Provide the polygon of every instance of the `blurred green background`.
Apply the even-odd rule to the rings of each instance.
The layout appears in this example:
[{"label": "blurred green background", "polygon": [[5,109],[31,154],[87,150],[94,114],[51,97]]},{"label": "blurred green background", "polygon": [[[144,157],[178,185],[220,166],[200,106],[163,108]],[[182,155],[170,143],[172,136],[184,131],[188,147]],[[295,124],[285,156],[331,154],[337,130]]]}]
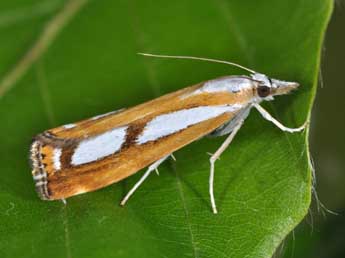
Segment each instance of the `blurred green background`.
[{"label": "blurred green background", "polygon": [[[345,107],[344,99],[345,83],[342,72],[345,66],[345,37],[344,33],[345,17],[345,5],[341,2],[337,2],[335,9],[326,37],[324,48],[322,65],[323,81],[319,86],[313,114],[311,136],[311,150],[316,170],[317,182],[317,191],[320,201],[329,209],[338,213],[337,216],[326,212],[324,217],[322,210],[318,211],[315,199],[309,213],[301,224],[290,234],[276,253],[276,257],[305,257],[336,258],[345,257],[345,222],[344,218],[345,208],[345,191],[344,187],[345,177],[344,169],[345,139],[344,131],[345,123],[343,111]],[[59,6],[59,1],[52,1],[45,9],[53,13]],[[94,103],[92,99],[86,99],[90,103],[88,111],[82,106],[82,112],[89,113],[90,110],[94,110]],[[7,24],[12,22],[10,15],[0,20],[0,24]],[[106,101],[113,102],[112,96],[108,95]],[[63,116],[72,117],[69,113],[60,112]],[[113,200],[113,196],[108,195],[108,204]],[[138,100],[126,100],[126,104],[131,101],[138,104]],[[140,40],[145,43],[148,39],[143,36]],[[20,40],[11,44],[25,44]],[[160,94],[159,90],[153,89],[156,95]],[[113,58],[107,52],[106,58]],[[42,9],[38,11],[35,15],[39,16]],[[109,83],[112,79],[106,78],[105,81]],[[39,72],[42,64],[37,64]],[[105,72],[107,76],[111,77],[111,73]],[[105,84],[97,87],[109,87]],[[19,16],[20,20],[28,18]],[[8,56],[8,63],[12,62]],[[74,51],[78,52],[78,46]],[[87,82],[91,85],[95,82]],[[116,98],[122,99],[120,95]],[[217,50],[219,46],[213,48]],[[6,56],[4,52],[2,56]],[[71,73],[71,77],[75,76]]]},{"label": "blurred green background", "polygon": [[341,1],[336,1],[333,15],[327,31],[322,57],[322,75],[320,79],[317,95],[313,111],[310,140],[311,142],[311,151],[315,169],[316,177],[316,189],[319,199],[326,208],[338,214],[334,215],[324,210],[318,210],[317,202],[314,197],[308,216],[304,220],[287,239],[279,251],[281,253],[277,257],[285,256],[283,257],[324,258],[340,258],[345,257],[345,164],[345,103],[344,99],[345,93],[345,79],[344,75],[345,67],[345,3]]}]

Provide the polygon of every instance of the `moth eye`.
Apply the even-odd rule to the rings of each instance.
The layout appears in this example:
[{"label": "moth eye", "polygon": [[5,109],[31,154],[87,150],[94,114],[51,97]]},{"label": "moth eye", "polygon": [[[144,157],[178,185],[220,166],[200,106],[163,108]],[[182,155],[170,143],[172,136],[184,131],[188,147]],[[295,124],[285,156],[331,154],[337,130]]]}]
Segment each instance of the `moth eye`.
[{"label": "moth eye", "polygon": [[259,96],[263,98],[268,96],[270,94],[271,88],[267,86],[260,86],[257,88],[257,92]]}]

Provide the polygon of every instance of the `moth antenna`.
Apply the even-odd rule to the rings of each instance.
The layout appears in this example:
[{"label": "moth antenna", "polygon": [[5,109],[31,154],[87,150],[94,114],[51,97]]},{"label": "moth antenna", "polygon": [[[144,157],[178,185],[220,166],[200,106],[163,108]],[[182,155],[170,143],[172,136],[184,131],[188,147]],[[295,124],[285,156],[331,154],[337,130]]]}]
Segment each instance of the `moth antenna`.
[{"label": "moth antenna", "polygon": [[137,54],[145,56],[163,58],[182,59],[198,60],[211,62],[218,63],[227,64],[236,67],[240,68],[254,74],[258,72],[233,62],[226,61],[214,59],[198,57],[190,56],[179,56],[165,55],[161,55],[146,53],[137,53]]}]

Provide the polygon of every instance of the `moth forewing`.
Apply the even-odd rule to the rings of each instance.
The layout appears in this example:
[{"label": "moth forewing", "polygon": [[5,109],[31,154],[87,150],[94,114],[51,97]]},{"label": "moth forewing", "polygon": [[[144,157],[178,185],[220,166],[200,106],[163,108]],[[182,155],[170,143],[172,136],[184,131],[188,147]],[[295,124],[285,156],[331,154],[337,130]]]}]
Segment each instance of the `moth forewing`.
[{"label": "moth forewing", "polygon": [[31,149],[31,156],[34,180],[40,197],[47,200],[64,199],[74,195],[95,190],[121,180],[203,136],[209,134],[229,121],[239,112],[249,105],[253,97],[253,88],[258,84],[249,77],[239,76],[228,76],[195,85],[161,97],[137,106],[115,113],[110,113],[52,129],[38,135],[33,142]]}]

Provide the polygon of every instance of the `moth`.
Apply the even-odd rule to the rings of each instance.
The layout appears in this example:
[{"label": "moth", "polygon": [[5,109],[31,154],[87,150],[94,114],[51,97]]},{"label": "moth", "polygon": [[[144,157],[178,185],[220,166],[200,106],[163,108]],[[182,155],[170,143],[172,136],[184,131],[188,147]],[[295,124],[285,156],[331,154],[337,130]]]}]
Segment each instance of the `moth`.
[{"label": "moth", "polygon": [[307,123],[297,128],[288,128],[275,119],[259,104],[263,101],[271,101],[274,96],[287,94],[298,87],[299,83],[272,79],[265,75],[232,62],[197,57],[142,54],[148,56],[199,60],[223,63],[242,68],[251,74],[247,76],[226,76],[202,82],[130,108],[112,112],[74,123],[47,130],[34,138],[31,145],[30,154],[32,173],[38,195],[43,200],[64,200],[69,197],[99,189],[124,179],[148,166],[148,169],[123,199],[121,205],[125,204],[129,198],[150,174],[157,169],[161,163],[182,147],[207,135],[216,136],[228,135],[226,139],[210,159],[209,191],[212,211],[217,214],[217,209],[214,196],[214,166],[216,161],[229,145],[253,107],[264,117],[282,130],[291,133],[302,131]]}]

